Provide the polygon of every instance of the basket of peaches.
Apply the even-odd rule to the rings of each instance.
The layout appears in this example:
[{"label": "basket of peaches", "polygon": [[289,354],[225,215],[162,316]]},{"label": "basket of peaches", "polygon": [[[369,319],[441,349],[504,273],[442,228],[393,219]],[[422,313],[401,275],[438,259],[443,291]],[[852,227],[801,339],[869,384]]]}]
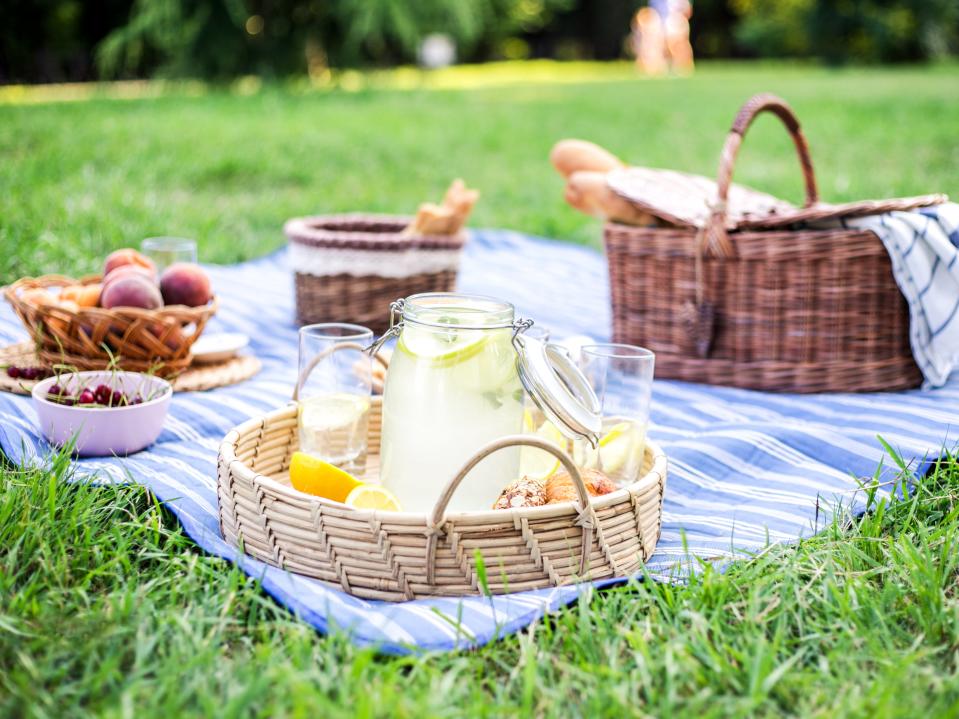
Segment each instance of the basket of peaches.
[{"label": "basket of peaches", "polygon": [[47,367],[62,365],[82,370],[94,370],[116,367],[127,371],[150,372],[163,376],[175,375],[186,369],[192,361],[190,349],[216,311],[217,304],[208,276],[199,266],[191,263],[175,263],[159,274],[152,260],[135,250],[127,248],[115,251],[106,258],[102,274],[77,280],[59,275],[20,279],[5,289],[5,297],[34,337],[39,361]]}]

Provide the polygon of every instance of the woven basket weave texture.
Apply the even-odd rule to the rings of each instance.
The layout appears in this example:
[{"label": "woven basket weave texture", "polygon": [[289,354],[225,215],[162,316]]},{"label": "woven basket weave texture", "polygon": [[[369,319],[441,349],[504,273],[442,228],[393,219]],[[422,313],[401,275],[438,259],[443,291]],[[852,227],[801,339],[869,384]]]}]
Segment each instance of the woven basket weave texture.
[{"label": "woven basket weave texture", "polygon": [[38,288],[47,289],[97,282],[100,278],[90,277],[81,281],[58,275],[48,275],[37,278],[22,278],[5,289],[5,297],[36,341],[38,358],[47,366],[62,364],[82,370],[100,370],[108,368],[115,360],[119,369],[142,372],[150,371],[165,377],[179,374],[188,368],[192,360],[190,349],[218,308],[216,299],[204,307],[168,306],[153,310],[122,307],[110,309],[87,307],[75,311],[60,306],[36,304],[22,300],[21,294],[26,290]]},{"label": "woven basket weave texture", "polygon": [[[909,310],[896,284],[887,252],[878,238],[870,232],[846,228],[744,229],[727,223],[726,204],[737,152],[747,129],[758,113],[771,112],[784,122],[797,148],[806,188],[806,208],[816,209],[818,198],[811,158],[797,119],[781,99],[761,94],[748,102],[736,118],[721,157],[717,197],[704,227],[634,227],[608,222],[604,234],[610,274],[614,341],[641,345],[655,351],[657,377],[765,390],[797,392],[890,391],[918,386],[922,381],[909,344]],[[942,195],[914,199],[915,205],[941,201]],[[827,216],[826,210],[807,213],[810,218]],[[910,207],[910,202],[896,200],[895,208]],[[874,203],[868,206],[880,212],[886,205]],[[868,203],[857,203],[858,212]]]},{"label": "woven basket weave texture", "polygon": [[388,307],[393,300],[419,293],[452,291],[456,281],[460,252],[466,240],[464,232],[453,236],[404,236],[399,233],[410,223],[410,218],[381,215],[340,215],[336,216],[297,218],[287,222],[284,229],[290,244],[294,273],[297,321],[302,324],[325,322],[348,322],[363,325],[378,333],[388,330]]},{"label": "woven basket weave texture", "polygon": [[[441,499],[432,515],[359,510],[293,490],[287,474],[291,455],[298,447],[297,409],[295,404],[234,428],[222,442],[218,464],[218,496],[223,538],[265,563],[339,585],[345,591],[359,597],[395,601],[438,595],[473,595],[482,593],[474,552],[481,551],[491,593],[497,594],[553,586],[579,580],[627,576],[637,572],[653,552],[660,533],[662,505],[667,469],[666,456],[649,442],[641,474],[629,487],[592,500],[525,508],[445,515],[445,502]],[[367,478],[377,477],[381,415],[381,401],[375,398],[370,415]],[[576,470],[565,454],[562,462]],[[515,478],[503,477],[504,486]]]}]

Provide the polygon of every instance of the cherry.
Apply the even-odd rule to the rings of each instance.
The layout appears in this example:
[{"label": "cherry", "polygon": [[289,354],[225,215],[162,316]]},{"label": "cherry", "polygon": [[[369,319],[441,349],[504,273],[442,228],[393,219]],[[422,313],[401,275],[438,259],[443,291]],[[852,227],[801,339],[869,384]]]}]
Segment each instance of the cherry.
[{"label": "cherry", "polygon": [[95,389],[93,393],[97,403],[105,405],[109,404],[112,394],[112,390],[106,384],[100,384]]},{"label": "cherry", "polygon": [[20,369],[15,366],[9,366],[6,370],[8,376],[15,379],[19,378],[21,376]]},{"label": "cherry", "polygon": [[130,404],[135,405],[141,404],[143,401],[142,397],[138,394],[137,394],[130,403]]},{"label": "cherry", "polygon": [[87,388],[80,392],[79,396],[77,398],[77,404],[83,405],[88,404],[95,404],[97,400],[93,392],[92,392]]},{"label": "cherry", "polygon": [[117,390],[113,390],[111,397],[111,406],[117,407],[122,405],[126,403],[126,398],[124,394]]}]

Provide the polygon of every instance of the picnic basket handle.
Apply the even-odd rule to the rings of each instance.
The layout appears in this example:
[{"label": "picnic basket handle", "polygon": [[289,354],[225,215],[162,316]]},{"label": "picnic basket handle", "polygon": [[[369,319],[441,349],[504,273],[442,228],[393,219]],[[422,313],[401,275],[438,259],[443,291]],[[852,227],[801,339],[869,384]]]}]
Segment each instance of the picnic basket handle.
[{"label": "picnic basket handle", "polygon": [[[556,457],[571,476],[578,500],[578,510],[581,516],[590,509],[590,497],[580,472],[568,454],[552,442],[536,437],[525,435],[510,435],[495,440],[480,448],[448,483],[441,494],[428,518],[427,524],[429,533],[427,545],[427,583],[433,583],[437,542],[445,517],[446,509],[456,490],[472,469],[488,456],[502,449],[519,446],[528,446],[544,450]],[[592,523],[588,521],[580,521],[582,532],[581,557],[579,571],[581,575],[585,573],[589,556],[589,549],[592,543]]]},{"label": "picnic basket handle", "polygon": [[737,154],[747,131],[757,116],[766,111],[777,116],[785,126],[794,143],[801,167],[805,189],[804,207],[810,207],[818,202],[818,193],[815,175],[807,141],[802,132],[798,118],[784,100],[772,94],[764,93],[753,96],[741,108],[735,118],[726,139],[720,158],[717,184],[718,196],[707,223],[705,245],[719,256],[728,256],[732,254],[726,230],[727,201]]},{"label": "picnic basket handle", "polygon": [[[298,401],[300,388],[305,382],[316,366],[334,352],[345,349],[356,350],[364,353],[368,348],[361,343],[347,342],[345,343],[337,344],[317,354],[298,376],[293,392],[292,401]],[[386,369],[388,369],[389,362],[377,352],[371,356]]]}]

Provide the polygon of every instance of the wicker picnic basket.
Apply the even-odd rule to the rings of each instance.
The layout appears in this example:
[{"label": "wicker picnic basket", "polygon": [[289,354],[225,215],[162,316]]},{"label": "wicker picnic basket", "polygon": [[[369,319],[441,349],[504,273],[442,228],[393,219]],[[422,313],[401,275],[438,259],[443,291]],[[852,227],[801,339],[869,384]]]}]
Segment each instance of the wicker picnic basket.
[{"label": "wicker picnic basket", "polygon": [[217,298],[201,308],[174,305],[152,310],[125,307],[109,309],[97,307],[85,307],[75,310],[57,305],[39,305],[22,299],[23,292],[30,289],[51,289],[98,282],[100,277],[88,277],[80,280],[58,275],[47,275],[37,278],[22,278],[5,289],[5,297],[33,336],[40,361],[49,366],[60,364],[83,370],[105,369],[110,366],[129,371],[152,372],[165,377],[178,374],[187,369],[192,361],[191,347],[217,309]]},{"label": "wicker picnic basket", "polygon": [[[736,117],[722,152],[717,183],[680,173],[639,168],[613,173],[608,182],[613,189],[660,220],[659,226],[637,227],[607,222],[604,238],[610,271],[614,341],[642,345],[655,351],[657,377],[765,390],[803,392],[898,390],[918,386],[922,378],[910,348],[908,307],[897,286],[885,247],[872,232],[843,227],[840,219],[936,204],[946,199],[943,195],[832,205],[819,202],[811,157],[797,118],[783,100],[770,95],[758,95],[745,104]],[[777,116],[788,129],[797,150],[805,184],[805,206],[801,209],[731,183],[736,156],[745,133],[756,116],[767,111]],[[822,230],[810,223],[831,220],[834,226]]]},{"label": "wicker picnic basket", "polygon": [[[496,594],[554,586],[582,580],[629,576],[639,570],[658,542],[668,459],[656,445],[648,442],[641,474],[630,486],[590,500],[577,469],[565,452],[549,442],[530,436],[508,436],[481,448],[449,483],[430,515],[362,510],[293,490],[287,476],[291,455],[298,448],[297,407],[292,405],[235,427],[221,443],[218,461],[218,494],[221,531],[226,541],[268,564],[336,584],[348,593],[365,598],[396,601],[439,595],[476,595],[482,591],[477,571],[476,552],[481,552],[489,591]],[[492,452],[522,443],[554,453],[574,479],[580,501],[529,508],[446,514],[444,509],[459,483],[481,459]],[[367,479],[376,480],[381,422],[381,400],[374,397],[369,419]],[[504,486],[515,478],[503,477]]]},{"label": "wicker picnic basket", "polygon": [[465,232],[449,236],[401,235],[411,218],[382,215],[356,215],[347,215],[294,218],[285,224],[284,231],[289,240],[291,265],[294,269],[297,320],[302,324],[325,322],[348,322],[367,326],[379,334],[389,328],[382,309],[396,298],[424,292],[449,292],[454,288],[462,248],[466,240]]}]

